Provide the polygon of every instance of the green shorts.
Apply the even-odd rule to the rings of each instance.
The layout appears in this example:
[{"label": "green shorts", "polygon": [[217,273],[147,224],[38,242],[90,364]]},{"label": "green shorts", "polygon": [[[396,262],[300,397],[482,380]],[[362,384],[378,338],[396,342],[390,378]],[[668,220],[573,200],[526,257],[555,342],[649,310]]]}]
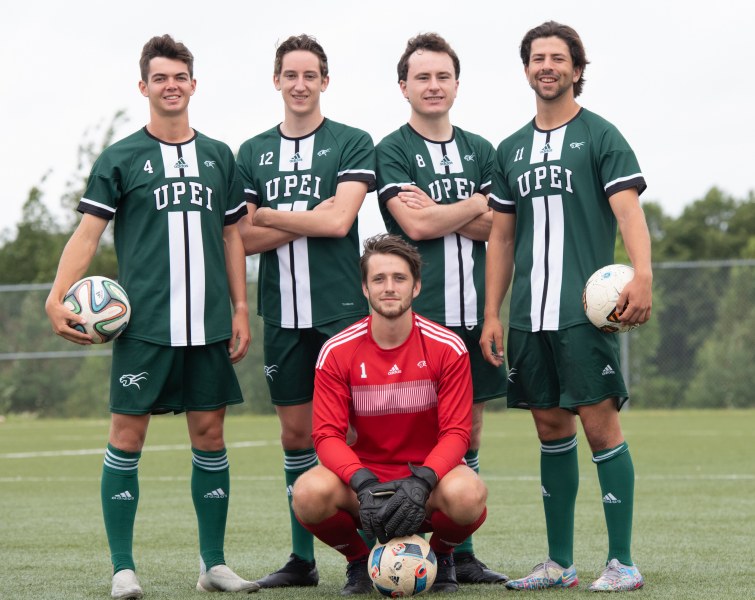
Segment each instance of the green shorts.
[{"label": "green shorts", "polygon": [[616,334],[603,333],[591,324],[582,324],[558,331],[527,332],[514,329],[509,330],[508,344],[509,376],[507,403],[509,407],[524,408],[549,408],[558,407],[573,411],[580,405],[596,404],[608,398],[616,397],[618,409],[629,398],[620,367],[619,339]]},{"label": "green shorts", "polygon": [[314,381],[315,365],[322,345],[330,338],[358,320],[353,318],[347,318],[311,328],[295,329],[264,324],[264,371],[272,403],[279,406],[289,406],[302,404],[312,401],[314,389]]},{"label": "green shorts", "polygon": [[469,354],[473,386],[473,403],[483,403],[492,399],[505,396],[507,392],[507,376],[505,364],[498,367],[493,366],[485,360],[479,343],[483,326],[479,324],[468,328],[467,326],[447,327],[461,337],[464,342]]},{"label": "green shorts", "polygon": [[208,411],[243,402],[241,391],[235,372],[230,361],[226,341],[202,346],[176,347],[158,345],[130,338],[118,338],[114,343],[111,373],[110,408],[111,413],[140,415],[147,414],[179,413],[187,411]]}]

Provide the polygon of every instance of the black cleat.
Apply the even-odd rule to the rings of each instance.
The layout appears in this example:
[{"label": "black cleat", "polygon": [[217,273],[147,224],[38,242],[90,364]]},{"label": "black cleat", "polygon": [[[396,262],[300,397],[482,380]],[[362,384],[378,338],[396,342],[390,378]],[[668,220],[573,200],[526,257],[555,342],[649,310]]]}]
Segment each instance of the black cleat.
[{"label": "black cleat", "polygon": [[368,572],[366,557],[348,563],[346,573],[346,583],[341,592],[343,596],[362,594],[370,594],[373,589],[373,584]]},{"label": "black cleat", "polygon": [[466,584],[505,584],[509,579],[507,575],[491,570],[472,553],[464,552],[454,553],[456,577],[459,583]]},{"label": "black cleat", "polygon": [[291,554],[286,564],[278,570],[256,581],[261,588],[298,587],[317,586],[319,581],[319,574],[314,561],[307,561],[298,557],[297,555]]},{"label": "black cleat", "polygon": [[437,571],[435,581],[429,591],[433,593],[438,592],[456,592],[459,588],[459,583],[456,576],[453,553],[443,554],[436,553],[437,563]]}]

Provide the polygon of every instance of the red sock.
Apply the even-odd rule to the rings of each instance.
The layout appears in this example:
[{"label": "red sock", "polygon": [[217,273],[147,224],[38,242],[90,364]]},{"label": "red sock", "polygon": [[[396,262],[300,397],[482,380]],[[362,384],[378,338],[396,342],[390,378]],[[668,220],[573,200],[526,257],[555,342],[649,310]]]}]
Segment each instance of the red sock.
[{"label": "red sock", "polygon": [[357,531],[357,523],[347,511],[339,510],[336,514],[316,524],[299,523],[323,542],[344,555],[349,562],[367,557],[370,551]]},{"label": "red sock", "polygon": [[431,548],[437,553],[446,554],[452,552],[454,548],[460,544],[479,528],[485,520],[487,515],[487,509],[485,508],[478,519],[474,522],[468,525],[460,525],[451,520],[446,514],[438,510],[432,513],[430,519],[434,532],[429,541]]}]

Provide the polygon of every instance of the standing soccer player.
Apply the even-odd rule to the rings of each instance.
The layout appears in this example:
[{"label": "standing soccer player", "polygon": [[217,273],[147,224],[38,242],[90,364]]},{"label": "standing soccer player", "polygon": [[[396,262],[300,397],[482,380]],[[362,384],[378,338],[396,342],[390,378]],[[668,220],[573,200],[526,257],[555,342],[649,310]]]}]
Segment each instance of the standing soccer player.
[{"label": "standing soccer player", "polygon": [[[388,231],[402,236],[418,247],[424,262],[423,291],[414,303],[419,313],[451,329],[463,339],[469,352],[473,382],[473,425],[470,444],[464,459],[478,473],[484,402],[506,394],[506,372],[503,363],[492,366],[486,362],[479,346],[484,302],[485,247],[492,221],[487,195],[491,189],[495,158],[493,146],[482,138],[452,125],[449,114],[457,94],[460,66],[458,57],[445,39],[433,32],[410,38],[397,66],[399,87],[411,108],[410,121],[382,140],[376,149],[380,209]],[[462,583],[505,583],[507,576],[492,570],[476,558],[471,538],[456,548],[454,556],[458,581]]]},{"label": "standing soccer player", "polygon": [[534,120],[500,143],[497,154],[497,175],[490,204],[495,211],[487,255],[485,321],[480,346],[491,364],[500,364],[503,333],[499,312],[515,263],[508,344],[509,374],[508,405],[531,410],[541,446],[541,484],[550,556],[526,577],[506,583],[513,590],[576,586],[578,581],[573,562],[574,509],[579,480],[577,455],[576,416],[581,422],[597,467],[609,539],[607,563],[602,575],[589,587],[594,591],[623,591],[641,588],[644,580],[630,557],[635,470],[620,424],[618,411],[628,397],[619,366],[618,337],[600,331],[588,322],[581,304],[581,292],[588,277],[598,268],[613,263],[617,222],[636,274],[625,288],[617,301],[623,323],[642,324],[650,318],[652,295],[650,238],[638,195],[647,187],[632,149],[613,125],[578,105],[575,100],[582,90],[587,59],[580,37],[571,27],[549,21],[527,32],[521,44],[521,56],[528,81],[535,92],[537,112]]},{"label": "standing soccer player", "polygon": [[250,342],[243,245],[236,223],[247,211],[232,151],[224,144],[203,135],[189,126],[188,105],[197,85],[193,75],[193,56],[186,46],[166,35],[150,39],[142,50],[140,91],[149,101],[150,121],[144,128],[106,149],[95,163],[77,211],[84,215],[62,254],[56,278],[45,306],[54,331],[69,341],[89,345],[92,338],[70,326],[84,321],[61,304],[66,290],[86,272],[106,225],[113,219],[120,280],[127,292],[133,309],[129,326],[114,343],[110,395],[111,424],[101,483],[102,506],[113,566],[112,597],[116,599],[142,598],[143,593],[135,572],[132,544],[135,515],[139,497],[138,465],[151,414],[185,412],[192,449],[191,492],[198,520],[200,555],[199,591],[253,592],[260,586],[237,576],[224,563],[224,537],[230,490],[228,460],[222,431],[226,406],[244,401],[232,365],[246,355]]},{"label": "standing soccer player", "polygon": [[[434,531],[429,541],[438,558],[438,570],[432,591],[455,592],[459,587],[453,572],[452,550],[485,522],[487,490],[481,479],[463,461],[471,429],[472,389],[468,353],[462,340],[451,331],[412,312],[412,302],[420,290],[420,256],[415,248],[396,235],[382,234],[365,241],[361,265],[363,292],[372,307],[372,314],[325,342],[317,362],[314,405],[314,441],[322,463],[301,477],[294,488],[294,507],[299,520],[323,541],[348,559],[347,581],[341,595],[366,594],[373,590],[366,565],[369,549],[357,531],[358,527],[382,541],[419,532]],[[358,432],[354,445],[346,443],[350,427]]]},{"label": "standing soccer player", "polygon": [[[323,118],[319,98],[329,84],[327,57],[321,45],[307,34],[287,38],[276,50],[273,81],[284,102],[284,122],[242,144],[237,159],[244,183],[250,214],[240,225],[247,255],[260,253],[258,311],[264,321],[264,369],[271,397],[280,421],[286,487],[290,502],[292,486],[299,476],[318,463],[312,440],[312,402],[315,360],[324,341],[369,311],[360,287],[357,215],[367,192],[375,189],[374,146],[366,132]],[[292,552],[288,562],[281,569],[257,581],[263,587],[315,586],[319,578],[315,563],[312,535],[298,523],[291,511]]]}]

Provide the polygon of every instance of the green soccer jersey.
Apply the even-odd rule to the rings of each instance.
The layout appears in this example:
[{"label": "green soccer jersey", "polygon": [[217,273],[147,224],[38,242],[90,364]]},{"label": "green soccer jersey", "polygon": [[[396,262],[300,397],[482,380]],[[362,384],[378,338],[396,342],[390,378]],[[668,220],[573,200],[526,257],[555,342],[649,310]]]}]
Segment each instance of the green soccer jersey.
[{"label": "green soccer jersey", "polygon": [[[240,148],[237,159],[247,201],[257,206],[286,211],[312,210],[320,203],[334,197],[338,183],[353,181],[367,182],[369,192],[375,189],[374,147],[370,136],[364,131],[325,119],[313,133],[300,138],[290,138],[283,135],[277,126],[246,141]],[[268,324],[285,328],[309,328],[352,317],[356,320],[368,313],[367,303],[362,293],[359,263],[360,252],[357,219],[344,238],[303,237],[261,254],[259,267],[258,312]]]},{"label": "green soccer jersey", "polygon": [[550,131],[539,130],[533,121],[503,141],[497,150],[497,166],[490,206],[497,211],[516,213],[515,268],[511,300],[510,327],[526,331],[557,330],[588,322],[581,303],[581,295],[585,282],[594,271],[613,262],[617,223],[608,199],[621,190],[635,187],[641,194],[647,186],[633,151],[618,130],[604,119],[584,108],[565,125]]},{"label": "green soccer jersey", "polygon": [[482,320],[484,304],[485,243],[454,233],[430,240],[411,240],[388,211],[387,202],[401,191],[401,186],[411,184],[421,188],[438,204],[450,204],[466,200],[477,192],[487,195],[491,189],[495,158],[493,146],[481,137],[454,126],[452,139],[444,142],[427,140],[406,124],[384,138],[376,147],[378,187],[378,198],[382,215],[388,232],[398,234],[417,247],[423,259],[422,290],[412,305],[419,314],[446,326],[473,326]]},{"label": "green soccer jersey", "polygon": [[131,319],[122,336],[162,345],[178,346],[203,345],[231,338],[231,315],[222,228],[233,224],[247,212],[242,186],[231,150],[227,145],[196,132],[190,141],[179,144],[165,143],[152,136],[144,128],[105,149],[93,166],[86,190],[78,206],[78,211],[114,221],[114,235],[120,282],[128,294],[132,309]]}]

